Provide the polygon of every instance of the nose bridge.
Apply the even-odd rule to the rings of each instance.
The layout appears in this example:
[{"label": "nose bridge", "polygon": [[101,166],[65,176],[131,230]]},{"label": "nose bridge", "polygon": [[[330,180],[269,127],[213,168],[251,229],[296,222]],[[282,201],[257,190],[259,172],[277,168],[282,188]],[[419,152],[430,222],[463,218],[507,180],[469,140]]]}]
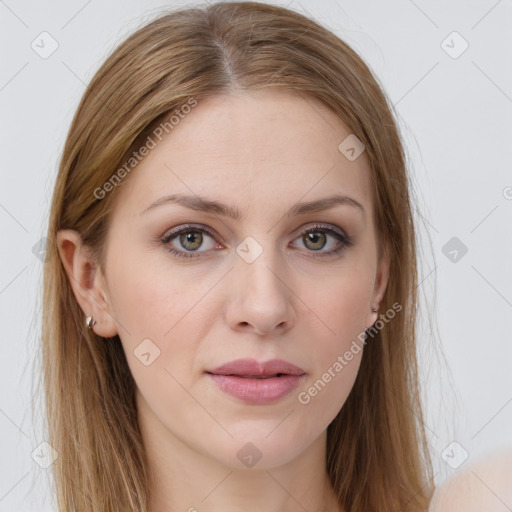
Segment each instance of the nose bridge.
[{"label": "nose bridge", "polygon": [[241,281],[245,281],[246,285],[251,287],[253,293],[268,292],[276,292],[283,293],[283,278],[279,274],[284,272],[284,267],[280,261],[278,251],[277,251],[271,235],[267,233],[247,236],[236,248],[236,252],[239,257],[235,266],[238,276]]}]

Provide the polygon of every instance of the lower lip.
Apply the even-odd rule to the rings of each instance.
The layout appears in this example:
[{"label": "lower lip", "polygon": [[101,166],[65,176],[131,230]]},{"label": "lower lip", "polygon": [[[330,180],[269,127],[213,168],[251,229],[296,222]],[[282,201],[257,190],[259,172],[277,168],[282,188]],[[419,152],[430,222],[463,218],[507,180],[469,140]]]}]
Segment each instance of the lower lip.
[{"label": "lower lip", "polygon": [[278,377],[273,377],[260,379],[254,378],[246,378],[235,376],[231,376],[212,374],[208,374],[215,382],[219,386],[221,390],[230,395],[252,404],[266,404],[274,402],[287,395],[298,386],[305,375],[285,375]]}]

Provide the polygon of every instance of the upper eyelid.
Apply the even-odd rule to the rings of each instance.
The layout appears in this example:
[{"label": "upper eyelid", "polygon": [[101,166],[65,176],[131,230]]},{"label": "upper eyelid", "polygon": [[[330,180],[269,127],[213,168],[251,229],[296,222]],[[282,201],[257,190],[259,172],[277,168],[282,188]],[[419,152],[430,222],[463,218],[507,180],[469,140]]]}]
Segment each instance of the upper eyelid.
[{"label": "upper eyelid", "polygon": [[[212,237],[217,236],[221,238],[216,231],[203,224],[183,224],[166,231],[161,237],[163,239],[172,238],[184,232],[196,230],[201,231]],[[349,236],[345,230],[341,228],[326,222],[316,222],[311,223],[307,223],[295,230],[297,237],[305,231],[310,231],[315,229],[320,230],[331,230],[336,233],[349,239]]]}]

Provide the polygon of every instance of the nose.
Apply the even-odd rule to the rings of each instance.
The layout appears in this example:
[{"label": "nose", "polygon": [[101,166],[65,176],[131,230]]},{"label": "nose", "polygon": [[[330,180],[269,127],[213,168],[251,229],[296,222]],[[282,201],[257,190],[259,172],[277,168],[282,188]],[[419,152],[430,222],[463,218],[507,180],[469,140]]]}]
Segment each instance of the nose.
[{"label": "nose", "polygon": [[295,322],[295,310],[294,306],[295,298],[285,265],[279,263],[270,249],[265,249],[254,261],[249,262],[240,257],[235,262],[235,267],[230,274],[232,286],[230,289],[229,302],[226,315],[228,323],[233,330],[244,332],[252,332],[261,336],[280,334],[290,329]]}]

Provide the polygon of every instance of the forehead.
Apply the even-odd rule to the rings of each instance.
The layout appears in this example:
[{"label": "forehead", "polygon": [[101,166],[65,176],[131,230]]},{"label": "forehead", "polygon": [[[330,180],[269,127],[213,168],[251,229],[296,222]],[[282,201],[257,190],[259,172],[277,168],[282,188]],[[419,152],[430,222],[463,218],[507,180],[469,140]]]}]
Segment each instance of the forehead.
[{"label": "forehead", "polygon": [[289,206],[300,200],[308,201],[336,193],[346,194],[364,204],[369,214],[371,209],[370,171],[364,153],[352,162],[340,151],[339,145],[352,133],[338,116],[317,100],[297,92],[269,89],[255,91],[244,91],[214,96],[202,100],[176,123],[160,141],[154,137],[156,144],[135,168],[119,191],[119,208],[141,212],[152,202],[164,195],[179,193],[194,194],[230,203],[244,212],[251,204],[256,210],[264,204],[266,208],[273,204]]}]

